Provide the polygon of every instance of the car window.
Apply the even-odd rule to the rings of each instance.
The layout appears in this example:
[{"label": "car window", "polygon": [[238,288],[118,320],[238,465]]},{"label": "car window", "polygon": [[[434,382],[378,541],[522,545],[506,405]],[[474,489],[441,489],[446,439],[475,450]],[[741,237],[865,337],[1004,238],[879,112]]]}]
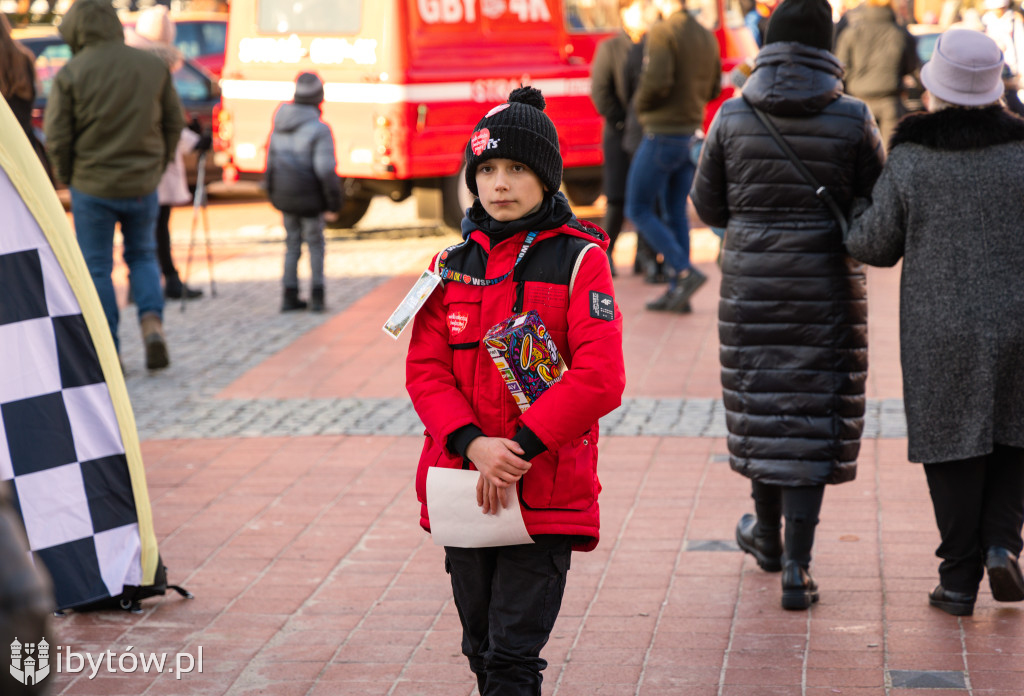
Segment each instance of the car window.
[{"label": "car window", "polygon": [[176,29],[175,44],[187,58],[196,58],[201,56],[221,54],[225,52],[226,23],[220,22],[178,22]]},{"label": "car window", "polygon": [[35,66],[37,82],[37,95],[42,96],[48,95],[51,85],[57,73],[72,56],[71,48],[66,44],[62,42],[45,46],[36,56]]},{"label": "car window", "polygon": [[920,61],[922,65],[930,60],[933,52],[935,44],[940,34],[927,34],[916,36],[916,50]]},{"label": "car window", "polygon": [[201,73],[186,63],[174,73],[173,78],[175,88],[181,101],[205,101],[211,99],[211,92],[209,82]]},{"label": "car window", "polygon": [[306,0],[299,2],[292,0],[257,0],[258,8],[258,24],[260,33],[267,34],[309,33],[320,34],[357,34],[361,26],[362,0]]}]

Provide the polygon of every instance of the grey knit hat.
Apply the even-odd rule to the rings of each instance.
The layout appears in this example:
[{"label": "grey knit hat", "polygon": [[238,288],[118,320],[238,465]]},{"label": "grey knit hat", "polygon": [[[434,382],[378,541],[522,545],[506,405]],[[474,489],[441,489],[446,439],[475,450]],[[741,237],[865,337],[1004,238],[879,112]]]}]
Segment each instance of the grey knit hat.
[{"label": "grey knit hat", "polygon": [[295,91],[293,101],[297,104],[318,105],[322,103],[324,99],[324,86],[322,81],[317,74],[309,72],[302,72],[296,79]]},{"label": "grey knit hat", "polygon": [[560,189],[562,174],[562,159],[559,148],[557,131],[552,121],[544,112],[546,103],[540,90],[530,87],[520,87],[510,93],[508,101],[491,109],[476,125],[465,151],[466,171],[465,177],[467,186],[474,195],[478,195],[475,177],[479,163],[496,158],[503,158],[517,161],[528,166],[552,194]]},{"label": "grey knit hat", "polygon": [[998,100],[1004,93],[1002,74],[1004,62],[1003,54],[993,39],[978,31],[965,29],[949,29],[938,37],[931,60],[921,68],[921,82],[928,91],[949,104],[964,106],[977,106],[990,104]]}]

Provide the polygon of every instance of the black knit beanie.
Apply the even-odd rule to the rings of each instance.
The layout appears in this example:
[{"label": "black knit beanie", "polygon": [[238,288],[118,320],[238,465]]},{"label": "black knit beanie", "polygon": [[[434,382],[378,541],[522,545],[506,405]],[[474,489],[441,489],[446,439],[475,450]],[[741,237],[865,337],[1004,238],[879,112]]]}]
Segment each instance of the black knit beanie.
[{"label": "black knit beanie", "polygon": [[833,33],[832,10],[827,0],[783,0],[771,14],[765,35],[764,44],[779,42],[798,42],[812,47],[830,51],[832,47]]},{"label": "black knit beanie", "polygon": [[466,171],[465,177],[467,186],[474,195],[479,195],[475,179],[479,163],[495,158],[505,158],[527,165],[547,188],[550,193],[558,191],[561,185],[562,169],[562,160],[559,149],[557,131],[552,121],[544,112],[546,103],[540,90],[530,87],[520,87],[510,93],[508,101],[491,109],[476,125],[465,151]]},{"label": "black knit beanie", "polygon": [[304,72],[297,76],[295,90],[293,100],[295,104],[318,105],[324,101],[324,86],[322,81],[319,76],[314,73]]}]

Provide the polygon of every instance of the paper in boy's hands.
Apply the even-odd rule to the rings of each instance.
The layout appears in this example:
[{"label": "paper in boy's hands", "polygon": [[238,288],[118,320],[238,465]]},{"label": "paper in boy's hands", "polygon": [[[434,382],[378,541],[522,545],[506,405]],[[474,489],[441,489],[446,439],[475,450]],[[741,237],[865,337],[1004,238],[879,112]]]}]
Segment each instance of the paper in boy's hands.
[{"label": "paper in boy's hands", "polygon": [[397,340],[409,322],[422,307],[436,286],[440,283],[441,279],[439,275],[428,270],[424,271],[399,305],[394,311],[382,328],[384,332]]},{"label": "paper in boy's hands", "polygon": [[567,368],[559,354],[556,346],[541,318],[534,309],[497,323],[484,336],[484,344],[521,411],[525,412],[532,403],[553,384],[559,381]]},{"label": "paper in boy's hands", "polygon": [[485,514],[477,503],[476,488],[480,473],[474,470],[431,467],[427,471],[426,496],[432,537],[435,545],[450,546],[465,548],[479,548],[534,543],[526,529],[515,488],[509,487],[506,507],[500,507],[495,513]]}]

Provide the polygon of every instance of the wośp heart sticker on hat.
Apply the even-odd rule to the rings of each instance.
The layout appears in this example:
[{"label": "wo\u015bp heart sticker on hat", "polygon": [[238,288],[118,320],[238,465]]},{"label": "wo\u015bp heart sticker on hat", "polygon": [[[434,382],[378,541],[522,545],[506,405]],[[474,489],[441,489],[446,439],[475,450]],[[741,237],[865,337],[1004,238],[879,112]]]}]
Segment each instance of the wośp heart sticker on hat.
[{"label": "wo\u015bp heart sticker on hat", "polygon": [[473,133],[471,140],[471,148],[474,154],[478,156],[486,149],[490,138],[490,134],[489,129],[485,128]]}]

